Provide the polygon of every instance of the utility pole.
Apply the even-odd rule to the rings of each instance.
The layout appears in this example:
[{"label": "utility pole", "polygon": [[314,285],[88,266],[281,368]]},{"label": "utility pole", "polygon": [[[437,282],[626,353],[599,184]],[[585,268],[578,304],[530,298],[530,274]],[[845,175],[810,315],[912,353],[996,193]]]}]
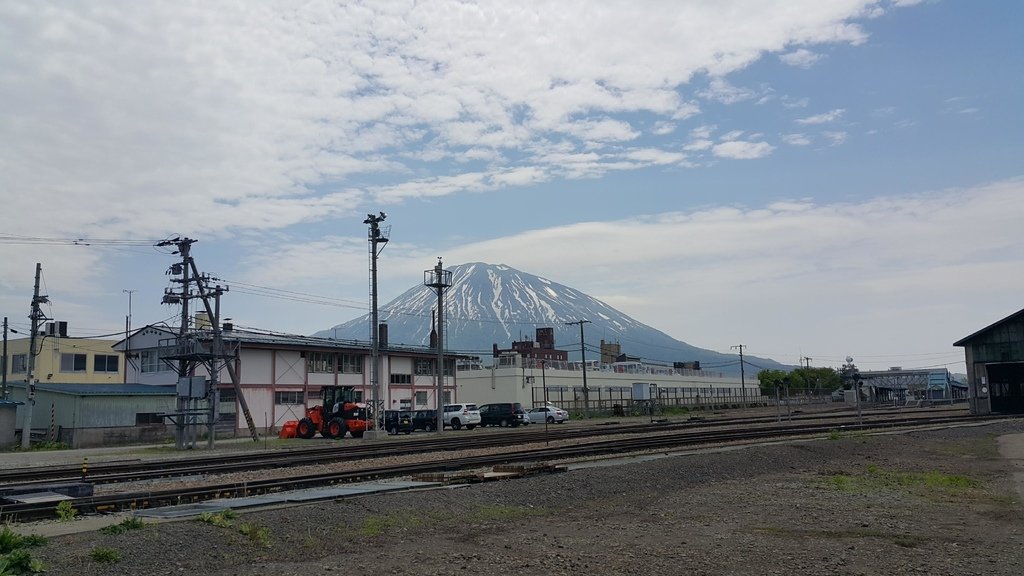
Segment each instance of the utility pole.
[{"label": "utility pole", "polygon": [[437,294],[437,321],[436,325],[437,345],[437,365],[435,369],[436,379],[436,429],[439,434],[443,432],[444,424],[443,406],[444,370],[443,364],[444,354],[443,332],[444,328],[444,306],[443,291],[452,285],[452,272],[443,269],[442,261],[439,256],[435,268],[424,272],[424,285],[435,289]]},{"label": "utility pole", "polygon": [[741,345],[731,346],[731,349],[739,348],[739,352],[741,371],[741,387],[743,404],[746,409],[747,405],[747,397],[745,387],[745,363],[743,357],[743,350],[746,345],[740,344]]},{"label": "utility pole", "polygon": [[584,417],[589,419],[589,389],[587,383],[587,373],[585,357],[584,328],[584,324],[589,323],[591,321],[583,319],[577,321],[564,323],[567,325],[579,325],[580,330],[581,350],[581,363],[583,374],[584,411]]},{"label": "utility pole", "polygon": [[371,385],[374,425],[369,437],[376,437],[383,423],[382,405],[383,401],[381,397],[380,382],[379,328],[377,291],[377,260],[382,247],[378,249],[378,245],[385,245],[388,241],[388,230],[381,230],[380,224],[386,217],[385,212],[379,212],[379,215],[369,214],[363,223],[369,225],[368,235],[371,275],[370,285],[371,301]]},{"label": "utility pole", "polygon": [[7,377],[8,368],[7,364],[8,350],[8,319],[5,315],[3,319],[3,334],[2,355],[2,359],[0,359],[0,368],[2,368],[2,374],[0,374],[0,379],[3,379],[0,383],[0,400],[5,400],[8,398]]},{"label": "utility pole", "polygon": [[[194,367],[202,363],[208,370],[212,387],[217,387],[220,367],[218,360],[222,360],[234,387],[239,408],[243,415],[253,441],[258,441],[259,437],[242,389],[239,374],[235,368],[238,352],[237,344],[231,354],[226,353],[220,328],[219,296],[228,289],[218,286],[212,291],[209,287],[210,276],[200,273],[190,253],[190,245],[197,241],[185,237],[162,241],[156,246],[176,246],[175,254],[181,254],[183,262],[173,264],[167,274],[181,275],[180,279],[171,280],[182,285],[180,294],[171,290],[165,291],[162,304],[182,304],[181,324],[172,355],[166,357],[166,361],[177,360],[179,381],[183,378],[190,378]],[[212,333],[212,346],[208,351],[202,343],[199,334],[189,335],[189,301],[193,298],[199,298],[211,323]],[[177,449],[184,448],[186,437],[186,425],[195,426],[198,411],[190,409],[194,399],[189,383],[189,396],[178,396],[177,431]],[[216,411],[217,391],[211,388],[205,391],[205,398],[214,405],[211,409]],[[216,311],[211,301],[211,295],[217,297]],[[197,294],[192,293],[191,286],[194,282]],[[190,444],[194,444],[194,438],[189,438]]]},{"label": "utility pole", "polygon": [[125,329],[125,360],[123,368],[123,383],[127,383],[127,370],[131,352],[130,343],[130,336],[132,313],[132,294],[138,290],[131,289],[123,289],[122,292],[128,294],[128,315],[126,316]]},{"label": "utility pole", "polygon": [[22,432],[21,447],[27,450],[30,446],[31,438],[32,413],[35,402],[35,377],[34,373],[36,352],[36,344],[39,332],[39,322],[44,318],[39,305],[48,302],[48,297],[39,295],[41,271],[41,263],[36,263],[34,294],[32,301],[30,317],[31,323],[31,330],[28,354],[28,363],[26,380],[27,386],[27,396],[25,408],[25,415]]}]

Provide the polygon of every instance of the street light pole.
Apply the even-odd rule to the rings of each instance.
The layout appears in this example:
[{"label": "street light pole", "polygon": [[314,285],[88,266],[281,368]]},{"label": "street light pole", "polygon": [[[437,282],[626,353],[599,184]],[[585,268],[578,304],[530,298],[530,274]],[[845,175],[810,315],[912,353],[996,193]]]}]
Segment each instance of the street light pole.
[{"label": "street light pole", "polygon": [[381,231],[380,223],[387,217],[383,211],[379,215],[369,214],[363,223],[369,225],[368,236],[371,265],[371,386],[373,413],[373,430],[370,434],[370,438],[376,438],[383,423],[383,416],[380,380],[379,327],[377,293],[377,261],[379,253],[378,245],[387,243],[389,239],[387,230]]},{"label": "street light pole", "polygon": [[439,435],[443,433],[444,425],[444,417],[443,413],[444,403],[443,393],[444,385],[444,346],[443,342],[444,318],[444,303],[443,294],[445,289],[452,285],[452,272],[443,269],[442,261],[440,256],[436,265],[433,269],[424,271],[424,285],[435,289],[437,296],[437,324],[436,328],[437,338],[437,365],[435,370],[436,378],[436,429]]}]

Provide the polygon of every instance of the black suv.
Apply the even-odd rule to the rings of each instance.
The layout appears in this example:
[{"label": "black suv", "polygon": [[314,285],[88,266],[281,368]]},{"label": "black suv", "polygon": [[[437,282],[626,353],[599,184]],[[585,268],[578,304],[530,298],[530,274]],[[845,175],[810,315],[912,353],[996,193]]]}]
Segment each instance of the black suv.
[{"label": "black suv", "polygon": [[401,411],[387,410],[384,414],[384,428],[388,433],[393,435],[399,433],[410,434],[414,429],[412,418],[412,413],[409,411]]},{"label": "black suv", "polygon": [[432,432],[436,429],[437,419],[437,411],[432,409],[427,410],[418,410],[413,413],[412,418],[412,422],[413,430],[424,430],[428,432]]},{"label": "black suv", "polygon": [[521,424],[528,423],[528,417],[523,407],[520,403],[492,403],[479,406],[481,418],[480,426],[507,426],[516,427]]}]

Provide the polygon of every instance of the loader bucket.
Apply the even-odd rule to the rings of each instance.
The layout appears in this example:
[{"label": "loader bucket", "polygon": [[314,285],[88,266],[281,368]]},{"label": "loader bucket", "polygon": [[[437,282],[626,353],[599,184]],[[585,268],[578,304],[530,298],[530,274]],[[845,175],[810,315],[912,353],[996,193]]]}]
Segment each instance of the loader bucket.
[{"label": "loader bucket", "polygon": [[297,421],[293,420],[284,422],[281,429],[279,433],[279,438],[283,439],[294,438],[296,437]]}]

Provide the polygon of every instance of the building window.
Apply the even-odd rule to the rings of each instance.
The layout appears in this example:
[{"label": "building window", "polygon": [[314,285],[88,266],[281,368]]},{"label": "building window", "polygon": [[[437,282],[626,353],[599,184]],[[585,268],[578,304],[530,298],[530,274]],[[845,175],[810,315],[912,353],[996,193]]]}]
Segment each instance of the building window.
[{"label": "building window", "polygon": [[111,372],[115,373],[119,371],[119,357],[116,355],[102,355],[98,354],[94,356],[94,367],[93,371],[96,373],[107,372]]},{"label": "building window", "polygon": [[171,367],[161,360],[160,349],[149,349],[140,351],[140,371],[144,373],[150,373],[170,371]]},{"label": "building window", "polygon": [[14,354],[11,359],[11,374],[27,373],[27,354]]},{"label": "building window", "polygon": [[358,355],[346,354],[341,356],[341,372],[351,374],[361,374],[363,371],[363,355]]},{"label": "building window", "polygon": [[390,374],[390,384],[412,384],[412,374]]},{"label": "building window", "polygon": [[159,424],[163,424],[163,417],[156,413],[136,413],[136,425]]},{"label": "building window", "polygon": [[62,353],[60,363],[60,372],[86,372],[87,368],[87,354]]},{"label": "building window", "polygon": [[335,361],[335,355],[331,353],[313,352],[308,355],[308,369],[310,373],[334,373]]},{"label": "building window", "polygon": [[275,394],[275,404],[282,405],[302,405],[302,391],[277,391]]},{"label": "building window", "polygon": [[415,402],[417,406],[425,406],[427,403],[427,391],[416,391],[415,394]]},{"label": "building window", "polygon": [[415,375],[433,375],[434,371],[434,361],[430,359],[415,359]]}]

